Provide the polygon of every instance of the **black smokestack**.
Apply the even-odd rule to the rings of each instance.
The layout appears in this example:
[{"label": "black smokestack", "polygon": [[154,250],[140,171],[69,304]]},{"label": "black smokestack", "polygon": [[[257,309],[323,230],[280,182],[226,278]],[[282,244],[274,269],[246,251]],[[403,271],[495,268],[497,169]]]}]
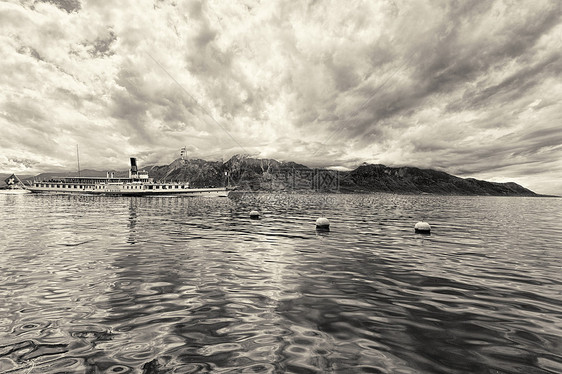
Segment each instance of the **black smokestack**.
[{"label": "black smokestack", "polygon": [[135,173],[138,171],[136,160],[136,158],[132,157],[130,159],[131,167],[131,171]]}]

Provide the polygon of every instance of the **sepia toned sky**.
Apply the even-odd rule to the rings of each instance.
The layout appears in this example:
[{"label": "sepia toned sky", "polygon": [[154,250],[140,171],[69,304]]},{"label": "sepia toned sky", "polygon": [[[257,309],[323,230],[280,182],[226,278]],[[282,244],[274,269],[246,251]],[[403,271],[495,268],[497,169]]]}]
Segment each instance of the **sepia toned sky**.
[{"label": "sepia toned sky", "polygon": [[27,174],[76,168],[76,149],[79,145],[81,168],[127,170],[129,157],[136,156],[140,165],[167,164],[179,156],[179,149],[186,145],[190,158],[217,160],[240,154],[299,162],[312,167],[354,168],[363,162],[438,169],[458,176],[498,181],[513,181],[540,193],[562,194],[562,6],[555,0],[521,1],[368,0],[364,1],[249,1],[105,1],[71,0],[0,2],[0,172]]}]

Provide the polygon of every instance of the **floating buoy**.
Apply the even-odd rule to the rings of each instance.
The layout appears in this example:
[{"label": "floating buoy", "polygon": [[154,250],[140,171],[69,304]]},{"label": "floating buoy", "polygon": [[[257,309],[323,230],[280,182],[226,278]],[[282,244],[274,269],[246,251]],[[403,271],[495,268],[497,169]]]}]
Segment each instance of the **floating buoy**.
[{"label": "floating buoy", "polygon": [[316,220],[316,230],[321,231],[329,231],[330,229],[329,230],[330,223],[328,219],[324,217],[321,217]]},{"label": "floating buoy", "polygon": [[250,218],[253,219],[259,219],[260,217],[260,215],[258,211],[254,210],[250,212]]},{"label": "floating buoy", "polygon": [[430,234],[431,228],[431,227],[429,224],[429,223],[422,221],[415,223],[415,232],[417,233],[426,234]]}]

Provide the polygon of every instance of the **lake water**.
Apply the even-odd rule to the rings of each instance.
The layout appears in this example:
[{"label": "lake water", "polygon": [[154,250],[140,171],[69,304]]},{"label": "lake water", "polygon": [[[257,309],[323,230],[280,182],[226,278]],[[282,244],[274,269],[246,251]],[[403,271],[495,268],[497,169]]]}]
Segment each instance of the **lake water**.
[{"label": "lake water", "polygon": [[[562,199],[542,198],[369,195],[246,195],[239,199],[174,197],[140,198],[29,194],[17,196],[0,194],[0,372],[5,373],[488,373],[562,373]],[[313,222],[322,214],[331,220],[331,232],[317,234]],[[430,236],[414,234],[414,224],[424,217],[433,226]],[[262,219],[249,220],[249,211],[259,208]]]}]

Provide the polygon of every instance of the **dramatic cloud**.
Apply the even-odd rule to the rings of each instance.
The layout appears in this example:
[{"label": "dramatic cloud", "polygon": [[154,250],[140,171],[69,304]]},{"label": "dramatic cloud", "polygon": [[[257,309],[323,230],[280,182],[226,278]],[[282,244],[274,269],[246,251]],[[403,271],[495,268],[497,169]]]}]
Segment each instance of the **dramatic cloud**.
[{"label": "dramatic cloud", "polygon": [[130,1],[118,2],[66,0],[0,2],[0,127],[0,171],[27,173],[74,167],[77,144],[84,167],[126,169],[128,156],[138,156],[142,165],[171,162],[186,144],[195,158],[218,159],[241,153],[300,162],[312,166],[352,168],[363,162],[436,168],[461,176],[500,181],[515,181],[538,192],[562,194],[562,32],[561,5],[555,1],[341,1]]}]

